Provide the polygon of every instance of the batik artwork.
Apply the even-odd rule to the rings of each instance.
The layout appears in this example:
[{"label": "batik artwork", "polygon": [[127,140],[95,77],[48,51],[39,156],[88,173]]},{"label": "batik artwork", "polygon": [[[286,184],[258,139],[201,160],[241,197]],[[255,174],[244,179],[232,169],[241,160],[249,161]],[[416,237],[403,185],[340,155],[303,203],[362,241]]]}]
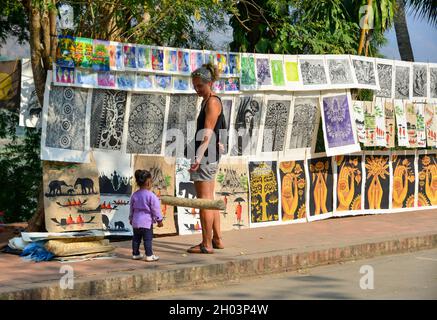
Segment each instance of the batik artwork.
[{"label": "batik artwork", "polygon": [[110,64],[109,45],[110,45],[109,41],[95,40],[94,41],[93,46],[93,50],[92,69],[95,71],[109,71],[110,69]]},{"label": "batik artwork", "polygon": [[422,207],[437,206],[437,190],[435,187],[437,184],[437,154],[432,152],[423,151],[419,151],[418,158],[418,176],[419,180],[418,193],[418,207]]},{"label": "batik artwork", "polygon": [[178,57],[177,62],[178,60],[178,69],[177,67],[178,72],[185,74],[189,74],[190,72],[190,51],[188,50],[178,50],[177,53]]},{"label": "batik artwork", "polygon": [[409,145],[410,148],[415,148],[418,146],[417,125],[417,117],[415,105],[413,103],[407,102],[406,107],[406,111],[407,129]]},{"label": "batik artwork", "polygon": [[307,181],[305,171],[305,163],[304,159],[299,161],[285,161],[279,163],[279,173],[281,184],[281,218],[282,222],[302,222],[306,221],[306,189]]},{"label": "batik artwork", "polygon": [[411,208],[415,206],[415,185],[416,181],[415,174],[415,153],[407,154],[399,152],[392,154],[392,162],[393,178],[391,187],[392,191],[392,209],[405,208]]},{"label": "batik artwork", "polygon": [[364,101],[364,121],[366,138],[365,139],[364,145],[369,147],[377,145],[376,144],[376,124],[374,103],[370,101]]},{"label": "batik artwork", "polygon": [[201,67],[204,63],[204,61],[203,52],[201,51],[191,50],[190,53],[190,62],[191,70],[192,72],[196,70]]},{"label": "batik artwork", "polygon": [[93,124],[90,129],[90,144],[92,148],[111,150],[120,150],[123,134],[123,130],[126,107],[127,93],[123,91],[108,90],[94,89],[92,96],[91,123]]},{"label": "batik artwork", "polygon": [[75,40],[74,53],[74,57],[75,65],[76,67],[87,68],[91,68],[92,66],[93,50],[93,39],[84,38],[78,37],[76,37]]},{"label": "batik artwork", "polygon": [[136,59],[136,46],[132,44],[124,44],[123,48],[124,58],[124,65],[126,69],[130,69],[134,70],[137,68]]},{"label": "batik artwork", "polygon": [[239,76],[241,71],[240,58],[240,54],[238,53],[229,53],[229,74],[232,76]]},{"label": "batik artwork", "polygon": [[437,105],[428,103],[426,104],[425,105],[425,124],[426,128],[427,144],[428,147],[436,147],[437,145],[437,126],[436,111]]},{"label": "batik artwork", "polygon": [[59,36],[58,37],[58,41],[56,53],[56,65],[61,66],[59,67],[74,68],[75,66],[74,56],[75,50],[75,40],[72,36],[64,35],[66,36],[61,35]]},{"label": "batik artwork", "polygon": [[253,54],[242,54],[241,57],[241,80],[240,78],[242,90],[246,90],[253,89],[256,87],[257,81],[255,67],[255,59]]},{"label": "batik artwork", "polygon": [[375,142],[376,146],[386,147],[387,146],[386,137],[386,127],[385,112],[385,108],[383,100],[380,98],[376,98],[374,105],[374,112],[376,128],[375,131]]},{"label": "batik artwork", "polygon": [[161,48],[152,48],[152,69],[155,71],[163,71],[164,69],[164,50]]},{"label": "batik artwork", "polygon": [[348,213],[354,214],[361,213],[363,197],[362,195],[363,179],[362,156],[358,155],[343,155],[335,157],[336,165],[337,182],[336,185],[336,195],[337,199],[336,204],[336,216],[342,216]]},{"label": "batik artwork", "polygon": [[391,101],[386,100],[384,105],[385,119],[386,140],[386,144],[387,148],[394,148],[395,146],[395,123],[394,106],[392,101],[390,100]]},{"label": "batik artwork", "polygon": [[74,73],[75,69],[73,68],[62,67],[60,66],[54,65],[55,72],[54,75],[54,82],[60,84],[74,84]]},{"label": "batik artwork", "polygon": [[139,70],[148,71],[152,70],[151,48],[147,46],[143,46],[139,45],[136,48],[136,63],[137,67]]},{"label": "batik artwork", "polygon": [[165,90],[163,91],[168,91],[171,89],[172,77],[173,76],[163,75],[155,75],[155,83],[156,89]]},{"label": "batik artwork", "polygon": [[77,86],[92,88],[97,86],[97,77],[98,73],[91,70],[83,69],[75,69],[75,81],[74,81]]},{"label": "batik artwork", "polygon": [[165,61],[165,66],[164,70],[170,72],[176,72],[177,70],[178,64],[177,57],[178,59],[178,54],[177,50],[171,49],[165,49],[164,53]]},{"label": "batik artwork", "polygon": [[135,88],[141,90],[153,90],[154,88],[154,76],[150,74],[138,73],[136,73],[136,77]]},{"label": "batik artwork", "polygon": [[426,148],[426,135],[425,114],[425,104],[423,103],[417,103],[415,104],[416,116],[416,122],[417,142],[417,146],[420,148]]},{"label": "batik artwork", "polygon": [[173,90],[176,91],[186,92],[191,90],[191,78],[189,77],[177,76],[173,76]]},{"label": "batik artwork", "polygon": [[123,90],[131,90],[134,88],[135,82],[135,73],[131,72],[118,72],[116,75],[117,87],[118,89]]},{"label": "batik artwork", "polygon": [[409,147],[409,139],[408,132],[407,121],[404,102],[403,100],[394,100],[394,107],[396,118],[396,131],[398,146],[407,147]]},{"label": "batik artwork", "polygon": [[166,96],[162,95],[144,94],[132,94],[131,97],[130,111],[128,123],[127,153],[152,154],[162,154],[163,135],[166,110]]},{"label": "batik artwork", "polygon": [[276,152],[283,151],[284,149],[287,131],[289,119],[290,108],[291,104],[291,100],[287,100],[279,96],[277,97],[268,97],[266,105],[267,108],[264,123],[264,127],[262,136],[263,138],[262,152]]},{"label": "batik artwork", "polygon": [[103,88],[115,88],[116,86],[116,75],[114,72],[108,71],[110,72],[99,72],[97,75],[97,81],[98,87]]},{"label": "batik artwork", "polygon": [[[374,210],[389,209],[390,199],[390,162],[389,164],[390,156],[387,154],[365,154],[365,161],[366,178],[365,187],[365,210]],[[376,213],[380,213],[378,210]]]},{"label": "batik artwork", "polygon": [[321,158],[308,159],[308,167],[309,177],[308,175],[309,184],[308,193],[309,211],[308,220],[311,221],[332,216],[333,206],[333,171],[331,157],[321,157]]}]

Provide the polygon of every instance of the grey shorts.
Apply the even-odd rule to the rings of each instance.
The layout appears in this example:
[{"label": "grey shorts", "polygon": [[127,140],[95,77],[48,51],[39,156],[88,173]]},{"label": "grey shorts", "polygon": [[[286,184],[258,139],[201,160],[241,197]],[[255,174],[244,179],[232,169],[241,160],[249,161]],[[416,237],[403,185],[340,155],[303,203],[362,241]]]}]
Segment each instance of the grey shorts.
[{"label": "grey shorts", "polygon": [[197,181],[214,181],[216,172],[217,172],[218,166],[218,162],[213,162],[215,163],[204,164],[200,164],[200,166],[198,170],[194,172],[190,172],[190,180],[194,182]]}]

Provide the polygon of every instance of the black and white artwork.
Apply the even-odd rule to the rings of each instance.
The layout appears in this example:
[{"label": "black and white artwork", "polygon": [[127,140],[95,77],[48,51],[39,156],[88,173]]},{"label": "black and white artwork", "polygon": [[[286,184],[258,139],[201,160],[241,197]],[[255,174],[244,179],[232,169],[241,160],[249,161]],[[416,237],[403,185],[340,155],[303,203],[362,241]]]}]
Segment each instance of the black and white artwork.
[{"label": "black and white artwork", "polygon": [[365,86],[365,87],[370,86],[376,86],[375,63],[372,61],[368,61],[361,59],[352,59],[353,66],[355,71],[356,79],[357,77],[358,84]]},{"label": "black and white artwork", "polygon": [[320,115],[319,98],[313,97],[302,97],[294,99],[294,111],[291,129],[291,133],[289,142],[288,149],[293,149],[310,148],[312,144],[315,135],[318,129]]},{"label": "black and white artwork", "polygon": [[433,99],[437,99],[437,67],[431,67],[429,68],[430,74],[430,98]]},{"label": "black and white artwork", "polygon": [[389,64],[379,63],[377,63],[377,72],[379,81],[380,89],[381,90],[376,91],[376,97],[390,98],[392,97],[392,93],[393,71],[393,66]]},{"label": "black and white artwork", "polygon": [[350,61],[348,58],[339,58],[335,59],[327,59],[328,68],[330,81],[332,85],[353,85],[354,81],[351,68]]},{"label": "black and white artwork", "polygon": [[224,154],[228,154],[229,148],[229,134],[231,125],[231,116],[234,103],[234,99],[232,98],[222,98],[221,101],[222,101],[223,113],[225,120],[227,130],[227,134],[224,136],[220,136],[220,140],[223,145],[224,143],[225,149]]},{"label": "black and white artwork", "polygon": [[131,98],[130,111],[128,123],[127,153],[152,154],[161,154],[164,128],[165,115],[166,99],[166,95],[142,94],[132,94]]},{"label": "black and white artwork", "polygon": [[22,59],[21,82],[21,95],[20,112],[19,125],[27,127],[34,127],[41,128],[42,108],[40,104],[36,93],[30,59]]},{"label": "black and white artwork", "polygon": [[327,78],[325,69],[324,60],[322,59],[299,59],[299,63],[303,82],[303,85],[327,85]]},{"label": "black and white artwork", "polygon": [[125,114],[127,95],[126,91],[105,90],[99,89],[94,89],[92,96],[91,119],[92,126],[90,128],[90,141],[91,147],[98,149],[120,150],[123,133],[123,129]]},{"label": "black and white artwork", "polygon": [[410,67],[406,66],[396,66],[395,81],[395,99],[409,99],[410,97]]},{"label": "black and white artwork", "polygon": [[263,139],[262,152],[274,152],[283,151],[285,143],[285,140],[287,131],[289,114],[290,110],[291,102],[290,100],[268,99],[266,105],[266,114],[264,124]]},{"label": "black and white artwork", "polygon": [[428,70],[427,65],[423,64],[414,64],[413,67],[413,97],[416,98],[427,98],[428,94],[427,89],[428,85],[427,68]]},{"label": "black and white artwork", "polygon": [[198,99],[197,95],[173,94],[170,97],[169,111],[166,132],[166,147],[165,154],[168,156],[174,156],[176,151],[180,157],[180,152],[184,151],[187,141],[192,142],[194,138],[196,126],[197,104]]},{"label": "black and white artwork", "polygon": [[263,98],[260,96],[240,96],[237,100],[236,109],[234,113],[234,118],[231,127],[233,131],[233,139],[231,151],[231,156],[255,155],[257,150],[257,145],[259,134],[261,118],[263,107]]},{"label": "black and white artwork", "polygon": [[68,87],[52,86],[49,95],[49,101],[47,119],[47,124],[45,146],[52,148],[75,150],[83,151],[85,148],[85,127],[86,109],[88,90]]}]

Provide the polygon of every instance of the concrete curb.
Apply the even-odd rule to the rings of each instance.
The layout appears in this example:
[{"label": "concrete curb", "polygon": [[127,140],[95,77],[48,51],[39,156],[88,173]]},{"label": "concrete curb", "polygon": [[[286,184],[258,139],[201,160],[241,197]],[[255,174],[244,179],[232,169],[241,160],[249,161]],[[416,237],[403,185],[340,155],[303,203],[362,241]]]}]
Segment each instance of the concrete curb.
[{"label": "concrete curb", "polygon": [[72,299],[121,298],[137,295],[154,294],[168,290],[198,287],[206,284],[217,283],[276,273],[286,272],[306,268],[352,260],[371,258],[377,256],[403,253],[433,248],[437,247],[437,234],[406,237],[392,240],[383,240],[332,248],[311,249],[307,251],[298,252],[288,251],[276,252],[269,254],[258,254],[251,257],[242,255],[235,257],[230,261],[217,263],[177,265],[157,270],[138,270],[122,272],[95,277],[91,280],[89,278],[75,279],[74,289],[61,289],[58,281],[53,281],[35,284],[35,283],[0,289],[0,300],[23,300]]}]

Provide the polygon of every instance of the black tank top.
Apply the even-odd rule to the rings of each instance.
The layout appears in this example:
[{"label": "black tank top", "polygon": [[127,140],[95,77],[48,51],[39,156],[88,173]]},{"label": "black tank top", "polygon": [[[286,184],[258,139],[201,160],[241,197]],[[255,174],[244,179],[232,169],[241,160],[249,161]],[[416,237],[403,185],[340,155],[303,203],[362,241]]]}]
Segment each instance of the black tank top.
[{"label": "black tank top", "polygon": [[[220,129],[226,129],[226,123],[225,118],[223,112],[223,106],[220,98],[215,95],[211,95],[210,97],[203,101],[200,112],[197,118],[197,122],[195,140],[195,153],[197,156],[197,151],[202,141],[198,141],[196,138],[200,139],[203,137],[197,136],[198,132],[205,128],[206,110],[207,102],[211,97],[215,97],[219,99],[221,107],[221,111],[218,118],[213,131],[214,131],[215,139],[212,137],[209,143],[210,143],[207,150],[205,151],[204,156],[207,160],[206,164],[216,162],[220,161],[219,141],[220,142]],[[211,156],[211,159],[208,155],[208,149],[215,149],[215,156]],[[215,143],[215,148],[210,144]]]}]

